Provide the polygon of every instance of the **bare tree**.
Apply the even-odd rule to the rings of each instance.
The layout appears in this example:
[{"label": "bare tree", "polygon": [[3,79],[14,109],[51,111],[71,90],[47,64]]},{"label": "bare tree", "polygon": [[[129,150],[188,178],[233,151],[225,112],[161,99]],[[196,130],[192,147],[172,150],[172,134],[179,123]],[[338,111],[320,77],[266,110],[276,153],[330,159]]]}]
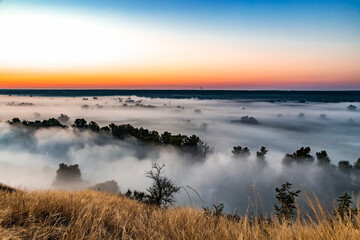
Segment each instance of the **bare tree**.
[{"label": "bare tree", "polygon": [[165,164],[160,165],[156,162],[152,164],[152,170],[145,173],[145,176],[153,180],[152,186],[147,189],[148,194],[147,195],[147,202],[158,206],[162,206],[166,207],[173,204],[175,201],[174,197],[175,193],[179,192],[180,187],[176,186],[174,182],[169,178],[163,175],[164,171]]}]

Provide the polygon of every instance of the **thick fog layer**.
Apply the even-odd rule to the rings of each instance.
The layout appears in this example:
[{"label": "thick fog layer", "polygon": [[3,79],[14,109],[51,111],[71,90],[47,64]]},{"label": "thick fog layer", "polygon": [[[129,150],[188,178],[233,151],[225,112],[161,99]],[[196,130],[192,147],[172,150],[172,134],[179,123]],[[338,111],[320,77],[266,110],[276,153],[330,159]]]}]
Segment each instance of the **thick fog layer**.
[{"label": "thick fog layer", "polygon": [[[257,199],[260,211],[269,212],[275,202],[275,187],[286,181],[292,182],[296,188],[308,191],[312,190],[327,201],[346,191],[359,191],[350,185],[346,175],[334,175],[325,168],[315,165],[305,165],[286,168],[280,163],[286,153],[292,153],[303,146],[311,146],[311,154],[315,157],[315,152],[326,150],[335,166],[339,160],[348,160],[353,164],[360,156],[360,103],[353,103],[359,110],[348,110],[349,103],[274,103],[185,99],[155,99],[132,97],[64,98],[21,97],[17,96],[0,96],[0,182],[14,186],[25,187],[29,189],[51,188],[59,163],[79,164],[83,178],[92,183],[97,183],[112,179],[118,181],[122,193],[129,189],[145,190],[150,183],[144,176],[144,172],[150,168],[153,161],[164,162],[166,166],[166,175],[174,179],[178,186],[189,186],[198,191],[206,207],[218,201],[225,203],[227,211],[244,212],[250,204],[255,204],[254,195],[259,195]],[[119,124],[128,123],[160,132],[169,131],[174,134],[198,135],[202,140],[214,148],[214,152],[204,162],[187,160],[173,148],[157,147],[149,151],[145,151],[146,146],[132,139],[122,141],[88,132],[77,133],[70,129],[44,129],[33,131],[10,126],[6,121],[15,117],[28,120],[41,120],[53,117],[57,118],[61,113],[70,116],[69,126],[77,118],[95,121],[102,127],[111,123]],[[178,204],[202,206],[201,202],[197,196],[190,188],[186,188],[190,196],[191,202],[183,189],[177,196]],[[251,148],[251,156],[247,159],[233,159],[231,149],[238,145]],[[269,151],[266,156],[267,166],[258,166],[255,161],[256,152],[262,146],[266,146]],[[235,121],[244,116],[255,117],[259,124],[248,124]]]}]

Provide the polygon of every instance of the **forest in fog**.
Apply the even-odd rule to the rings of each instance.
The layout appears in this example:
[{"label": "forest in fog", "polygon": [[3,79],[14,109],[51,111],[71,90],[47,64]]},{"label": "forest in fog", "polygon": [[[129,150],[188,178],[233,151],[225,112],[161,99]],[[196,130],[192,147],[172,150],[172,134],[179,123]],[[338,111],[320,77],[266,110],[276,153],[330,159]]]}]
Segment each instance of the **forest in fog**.
[{"label": "forest in fog", "polygon": [[[257,199],[262,203],[261,210],[265,213],[271,211],[274,204],[274,188],[288,181],[303,192],[314,192],[329,205],[333,204],[333,199],[347,191],[357,194],[359,190],[360,172],[357,161],[360,156],[360,116],[358,103],[265,102],[261,101],[210,100],[125,97],[36,97],[0,96],[0,182],[14,186],[30,189],[51,189],[60,163],[71,165],[77,164],[81,170],[81,176],[86,186],[111,180],[117,181],[123,194],[129,189],[144,191],[151,182],[143,174],[150,169],[153,162],[164,163],[166,167],[166,176],[172,178],[177,185],[185,188],[189,186],[198,192],[204,203],[202,203],[195,192],[187,188],[189,192],[181,191],[176,196],[177,204],[199,206],[222,202],[228,212],[235,210],[243,212]],[[260,151],[262,146],[266,147],[266,151]]]}]

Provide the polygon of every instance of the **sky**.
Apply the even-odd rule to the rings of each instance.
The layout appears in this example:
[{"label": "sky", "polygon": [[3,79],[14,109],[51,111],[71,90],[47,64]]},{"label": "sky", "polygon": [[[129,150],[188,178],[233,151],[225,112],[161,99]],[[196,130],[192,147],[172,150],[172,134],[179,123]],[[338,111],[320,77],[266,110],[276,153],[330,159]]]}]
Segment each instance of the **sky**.
[{"label": "sky", "polygon": [[118,1],[46,0],[0,0],[0,88],[52,88],[169,89],[258,89],[355,89],[360,90],[360,1],[255,1],[231,1],[195,0],[191,1],[129,0]]}]

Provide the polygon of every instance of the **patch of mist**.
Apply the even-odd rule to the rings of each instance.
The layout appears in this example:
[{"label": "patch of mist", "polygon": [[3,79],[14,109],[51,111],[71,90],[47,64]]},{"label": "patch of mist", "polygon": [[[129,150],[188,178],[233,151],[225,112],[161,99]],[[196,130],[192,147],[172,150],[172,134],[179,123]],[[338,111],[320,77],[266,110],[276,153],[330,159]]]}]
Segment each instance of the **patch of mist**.
[{"label": "patch of mist", "polygon": [[[341,160],[355,161],[360,155],[360,112],[347,110],[348,103],[288,103],[244,102],[186,99],[166,99],[130,97],[134,102],[127,101],[130,106],[141,100],[141,104],[156,106],[150,109],[142,107],[123,107],[126,96],[121,103],[118,97],[100,97],[96,99],[68,98],[56,98],[5,96],[0,96],[0,174],[0,182],[14,186],[21,186],[31,188],[50,188],[59,163],[79,164],[83,178],[94,184],[112,179],[118,182],[122,193],[129,189],[145,190],[150,183],[143,175],[151,166],[151,162],[157,161],[166,163],[166,174],[181,186],[190,186],[197,190],[202,197],[206,206],[217,202],[224,202],[228,212],[236,209],[240,212],[245,212],[250,202],[254,203],[254,193],[259,192],[264,211],[268,212],[273,208],[275,192],[274,188],[286,181],[293,182],[294,186],[314,191],[324,199],[332,199],[345,190],[356,190],[351,186],[346,185],[349,181],[342,174],[334,175],[332,172],[314,165],[297,166],[290,169],[282,167],[281,160],[285,154],[293,152],[302,146],[311,146],[313,156],[319,150],[327,150],[334,164]],[[70,129],[42,129],[34,132],[11,127],[5,121],[15,117],[28,120],[43,119],[53,117],[57,118],[61,113],[70,116],[69,126],[76,118],[84,118],[89,121],[96,121],[101,127],[110,123],[120,124],[125,123],[161,132],[168,131],[177,134],[198,135],[202,140],[215,148],[215,152],[202,163],[185,160],[174,148],[152,148],[131,139],[121,141],[87,132],[77,132]],[[236,145],[249,147],[252,153],[248,161],[237,160],[231,157],[231,148]],[[259,167],[254,161],[255,153],[261,146],[266,146],[269,150],[267,157],[268,167]],[[249,116],[258,119],[258,125],[234,123],[230,122],[243,116]],[[190,204],[183,190],[178,196],[179,204]],[[189,190],[193,203],[202,206],[195,193]],[[298,118],[299,113],[304,113],[304,118]],[[85,109],[80,106],[85,104],[90,107]],[[320,118],[320,114],[325,114],[327,118]],[[348,123],[349,118],[353,119],[353,124]],[[25,102],[33,105],[18,105]]]}]

